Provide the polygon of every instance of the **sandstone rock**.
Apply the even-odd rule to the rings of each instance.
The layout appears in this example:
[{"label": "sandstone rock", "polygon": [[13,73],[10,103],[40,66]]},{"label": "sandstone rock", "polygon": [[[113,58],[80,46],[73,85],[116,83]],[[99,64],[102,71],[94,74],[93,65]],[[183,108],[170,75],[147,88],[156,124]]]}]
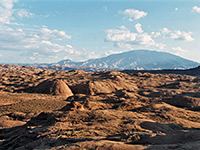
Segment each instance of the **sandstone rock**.
[{"label": "sandstone rock", "polygon": [[73,94],[69,87],[61,80],[55,79],[57,80],[50,81],[52,80],[47,80],[43,82],[36,86],[35,91],[35,92],[40,93],[50,94],[55,95],[67,96],[68,97],[73,95]]},{"label": "sandstone rock", "polygon": [[19,121],[10,120],[9,117],[5,117],[7,116],[3,117],[0,117],[0,129],[3,128],[10,128],[23,125],[27,122]]},{"label": "sandstone rock", "polygon": [[171,98],[165,98],[164,101],[165,102],[172,105],[179,107],[184,107],[190,109],[194,109],[200,107],[200,98],[196,98],[188,96],[187,96],[177,95],[179,96],[174,96]]},{"label": "sandstone rock", "polygon": [[84,106],[78,102],[74,101],[72,101],[72,102],[61,109],[63,111],[69,111],[69,110],[73,111],[80,110],[84,110]]},{"label": "sandstone rock", "polygon": [[138,88],[136,84],[134,83],[132,83],[122,79],[118,80],[113,80],[107,79],[109,80],[89,81],[89,82],[76,85],[73,87],[71,87],[73,92],[76,93],[80,93],[84,94],[93,95],[100,93],[110,93],[114,92],[118,90],[123,90],[123,89],[131,91],[136,91]]}]

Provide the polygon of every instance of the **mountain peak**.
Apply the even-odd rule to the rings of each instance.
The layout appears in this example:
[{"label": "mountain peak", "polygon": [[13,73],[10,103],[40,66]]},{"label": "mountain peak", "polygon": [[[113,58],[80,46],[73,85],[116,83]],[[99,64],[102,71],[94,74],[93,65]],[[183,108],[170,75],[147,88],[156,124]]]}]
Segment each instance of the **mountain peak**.
[{"label": "mountain peak", "polygon": [[86,61],[82,66],[89,67],[109,68],[110,69],[141,69],[150,70],[155,69],[153,70],[162,69],[186,69],[198,66],[200,64],[199,63],[185,59],[179,56],[174,55],[170,53],[150,50],[132,50],[134,51],[130,51],[117,54],[113,54],[106,57]]},{"label": "mountain peak", "polygon": [[174,55],[170,53],[157,51],[149,50],[134,50],[125,52],[122,53],[109,55],[109,56],[96,59],[90,59],[86,61],[82,62],[73,62],[72,60],[68,59],[60,61],[59,62],[55,64],[50,64],[53,65],[57,65],[62,67],[62,66],[70,68],[80,68],[78,69],[85,68],[93,68],[97,70],[99,69],[118,70],[126,70],[124,69],[132,70],[130,69],[137,70],[152,70],[173,69],[185,69],[194,68],[200,65],[199,63],[192,61],[186,59],[179,56]]}]

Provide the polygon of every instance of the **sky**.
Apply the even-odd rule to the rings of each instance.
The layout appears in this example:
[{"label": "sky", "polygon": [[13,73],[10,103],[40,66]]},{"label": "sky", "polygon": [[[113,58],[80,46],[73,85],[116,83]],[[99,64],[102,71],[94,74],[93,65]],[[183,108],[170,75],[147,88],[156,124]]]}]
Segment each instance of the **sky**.
[{"label": "sky", "polygon": [[113,54],[134,50],[145,49],[171,53],[200,63],[200,0],[109,0],[0,0],[0,63],[48,63],[57,62],[64,59],[70,59],[74,61],[81,61],[103,57]]}]

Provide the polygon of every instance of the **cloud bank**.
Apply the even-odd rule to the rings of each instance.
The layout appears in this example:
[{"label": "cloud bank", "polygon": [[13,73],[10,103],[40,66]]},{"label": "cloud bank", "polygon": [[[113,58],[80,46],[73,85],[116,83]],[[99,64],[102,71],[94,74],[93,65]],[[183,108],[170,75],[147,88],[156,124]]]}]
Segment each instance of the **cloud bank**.
[{"label": "cloud bank", "polygon": [[162,43],[158,43],[154,40],[152,35],[147,33],[142,30],[142,28],[141,24],[136,24],[135,27],[137,32],[132,32],[123,26],[118,29],[111,29],[104,31],[106,32],[106,36],[105,41],[110,42],[114,42],[114,44],[116,47],[130,49],[134,49],[134,47],[138,45],[142,45],[148,47],[152,47],[162,49],[166,46]]},{"label": "cloud bank", "polygon": [[80,52],[76,51],[71,44],[57,44],[60,43],[56,41],[62,41],[71,39],[71,36],[66,33],[65,31],[61,31],[56,29],[50,29],[47,27],[36,27],[38,28],[32,27],[26,28],[16,22],[17,18],[27,18],[34,17],[34,14],[24,9],[14,9],[14,5],[19,1],[17,0],[1,0],[0,3],[0,51],[13,51],[21,53],[21,55],[22,59],[27,57],[31,60],[41,60],[45,58],[53,58],[64,57],[67,55],[80,55]]},{"label": "cloud bank", "polygon": [[165,37],[165,38],[169,39],[173,39],[183,41],[194,41],[194,37],[193,39],[192,35],[194,33],[190,32],[192,31],[188,32],[177,30],[172,31],[167,28],[163,28],[162,31],[162,32]]}]

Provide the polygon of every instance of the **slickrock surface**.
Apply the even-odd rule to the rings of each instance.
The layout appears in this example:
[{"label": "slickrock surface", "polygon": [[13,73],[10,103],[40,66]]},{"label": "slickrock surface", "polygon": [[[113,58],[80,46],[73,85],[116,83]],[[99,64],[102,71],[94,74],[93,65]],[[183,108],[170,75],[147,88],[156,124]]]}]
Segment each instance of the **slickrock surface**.
[{"label": "slickrock surface", "polygon": [[54,80],[47,80],[39,84],[35,87],[35,90],[34,87],[32,92],[41,93],[56,95],[60,95],[68,97],[73,95],[72,91],[71,90],[66,84],[66,83],[61,80],[56,79]]},{"label": "slickrock surface", "polygon": [[91,73],[78,70],[66,72],[50,70],[43,70],[35,68],[6,65],[0,65],[0,149],[16,150],[47,149],[53,150],[68,149],[79,149],[90,150],[94,149],[103,150],[115,150],[140,149],[150,150],[193,149],[198,150],[200,145],[200,79],[198,76],[178,75],[173,74],[125,73],[114,71]]}]

